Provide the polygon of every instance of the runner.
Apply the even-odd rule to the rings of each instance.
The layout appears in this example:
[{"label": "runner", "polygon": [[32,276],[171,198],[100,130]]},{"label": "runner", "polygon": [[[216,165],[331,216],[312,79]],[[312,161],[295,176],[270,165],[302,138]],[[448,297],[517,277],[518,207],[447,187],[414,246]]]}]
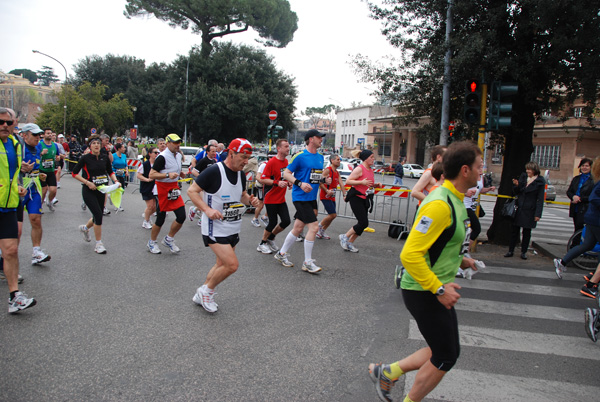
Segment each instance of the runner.
[{"label": "runner", "polygon": [[4,274],[7,280],[9,293],[8,308],[8,313],[17,313],[36,304],[36,300],[19,291],[18,281],[19,271],[18,248],[18,231],[17,208],[19,204],[19,197],[25,195],[25,189],[19,185],[18,181],[22,160],[22,147],[18,139],[14,137],[12,133],[16,118],[5,108],[0,107],[0,250],[2,254],[4,269]]},{"label": "runner", "polygon": [[97,189],[101,186],[107,186],[109,182],[109,176],[115,183],[119,183],[112,169],[111,163],[106,154],[101,152],[101,140],[96,136],[89,137],[89,144],[90,152],[82,156],[77,164],[74,168],[72,174],[74,178],[82,183],[82,197],[87,207],[92,214],[92,218],[84,225],[80,225],[79,229],[83,234],[84,239],[87,243],[91,241],[89,230],[93,227],[96,240],[95,252],[99,254],[106,254],[107,251],[102,242],[102,233],[103,207],[105,200],[105,194]]},{"label": "runner", "polygon": [[401,279],[402,296],[406,307],[413,317],[428,346],[393,364],[369,364],[369,373],[381,401],[391,401],[390,390],[401,375],[418,369],[413,385],[404,401],[409,402],[421,401],[437,386],[444,376],[456,363],[460,350],[457,316],[454,307],[460,297],[457,291],[461,287],[453,282],[459,266],[474,268],[475,260],[462,257],[468,250],[470,232],[468,215],[463,203],[464,193],[477,182],[482,161],[481,152],[475,144],[468,142],[456,142],[449,146],[443,160],[445,183],[429,195],[419,208],[417,217],[400,255],[405,271]]},{"label": "runner", "polygon": [[53,211],[55,210],[54,205],[52,202],[56,196],[57,192],[57,182],[55,172],[57,163],[60,159],[59,150],[57,144],[52,141],[52,130],[49,128],[44,128],[43,141],[40,141],[37,148],[40,152],[40,172],[45,174],[46,176],[45,180],[41,180],[42,192],[42,200],[44,200],[49,210]]},{"label": "runner", "polygon": [[230,142],[228,158],[224,162],[220,162],[210,167],[198,176],[188,190],[188,195],[196,207],[203,212],[202,227],[202,233],[205,246],[210,248],[216,256],[216,263],[210,270],[203,285],[198,288],[193,298],[194,303],[200,305],[208,312],[213,313],[217,311],[218,305],[214,300],[215,288],[228,277],[237,271],[239,264],[235,251],[235,247],[239,241],[239,236],[245,204],[257,205],[257,199],[253,196],[249,196],[245,190],[245,176],[242,172],[252,152],[252,145],[246,139],[238,138]]},{"label": "runner", "polygon": [[173,133],[166,136],[166,149],[159,154],[156,159],[149,174],[149,178],[155,180],[158,200],[157,207],[157,217],[155,222],[152,227],[150,239],[147,244],[148,250],[154,254],[160,254],[161,251],[156,242],[157,238],[164,223],[167,211],[172,211],[176,214],[176,219],[172,224],[168,234],[162,239],[162,244],[168,247],[172,253],[179,253],[181,249],[174,243],[174,237],[181,228],[186,218],[185,204],[181,196],[181,191],[178,184],[178,179],[184,176],[182,169],[182,156],[179,151],[182,140],[178,135]]},{"label": "runner", "polygon": [[152,229],[152,224],[149,217],[156,211],[156,206],[157,204],[155,180],[149,179],[149,174],[159,152],[156,147],[151,147],[147,155],[150,158],[144,162],[138,169],[137,173],[137,177],[140,182],[140,193],[146,204],[146,207],[144,213],[144,219],[142,227],[146,229]]},{"label": "runner", "polygon": [[46,179],[46,174],[40,172],[40,152],[37,146],[40,140],[40,135],[44,132],[35,124],[29,123],[22,126],[22,134],[25,142],[23,164],[22,162],[23,185],[27,191],[22,201],[24,208],[27,210],[31,227],[31,237],[33,249],[32,260],[32,265],[34,265],[51,260],[51,256],[42,251],[41,247],[42,233],[42,219],[41,215],[42,205],[41,184],[40,179]]},{"label": "runner", "polygon": [[264,206],[264,200],[265,190],[262,182],[260,179],[266,166],[267,162],[275,156],[278,153],[274,151],[269,151],[268,156],[268,160],[261,163],[258,167],[256,176],[257,180],[253,189],[254,195],[258,198],[259,202],[258,206],[255,208],[253,220],[252,218],[251,223],[254,227],[260,227],[262,223],[265,227],[269,225],[269,219],[266,214],[262,216],[260,215]]},{"label": "runner", "polygon": [[432,148],[431,153],[431,157],[432,161],[424,172],[422,176],[414,186],[411,192],[411,196],[419,201],[419,206],[421,203],[429,193],[432,187],[436,184],[436,180],[432,177],[431,172],[431,168],[435,162],[441,162],[443,158],[444,153],[447,149],[446,146],[441,145],[437,145]]},{"label": "runner", "polygon": [[331,184],[331,178],[323,179],[322,174],[324,159],[322,155],[317,152],[322,143],[325,134],[311,128],[305,135],[306,150],[294,156],[291,163],[284,171],[284,179],[294,185],[292,192],[292,199],[296,210],[294,226],[287,236],[280,251],[275,253],[274,258],[287,268],[294,265],[288,259],[289,254],[287,252],[297,240],[306,225],[308,229],[304,243],[304,262],[302,266],[303,271],[313,274],[319,273],[323,268],[317,266],[312,256],[314,241],[318,230],[317,211],[317,196],[320,183]]},{"label": "runner", "polygon": [[336,154],[330,156],[330,166],[323,171],[323,178],[331,177],[331,184],[320,183],[320,199],[328,215],[321,221],[316,237],[320,239],[324,239],[329,240],[330,238],[325,231],[337,216],[336,211],[336,200],[335,196],[337,187],[339,186],[344,200],[346,196],[345,184],[340,182],[340,176],[337,170],[340,166],[341,162],[340,156]]},{"label": "runner", "polygon": [[[113,170],[122,188],[127,188],[127,158],[125,153],[125,146],[121,143],[117,143],[114,147],[115,152],[112,155],[113,159],[112,164]],[[118,213],[124,211],[122,205],[115,209]]]},{"label": "runner", "polygon": [[[283,179],[282,173],[288,165],[287,157],[289,154],[289,144],[287,140],[283,139],[278,139],[276,143],[277,154],[267,162],[261,175],[258,180],[264,187],[264,203],[268,216],[268,223],[264,231],[262,239],[257,248],[258,251],[264,254],[269,254],[279,250],[274,241],[276,235],[283,231],[291,222],[288,208],[285,198],[289,183]],[[281,221],[277,225],[278,216]]]}]

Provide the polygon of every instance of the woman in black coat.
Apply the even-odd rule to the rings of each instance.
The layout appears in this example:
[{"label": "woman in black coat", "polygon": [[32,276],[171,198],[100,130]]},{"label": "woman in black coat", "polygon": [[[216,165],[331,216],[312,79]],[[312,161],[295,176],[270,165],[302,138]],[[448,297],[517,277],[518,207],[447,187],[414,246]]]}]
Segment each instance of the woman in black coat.
[{"label": "woman in black coat", "polygon": [[537,222],[541,219],[544,202],[545,182],[544,178],[540,176],[540,170],[537,163],[530,161],[525,165],[526,173],[522,173],[518,180],[513,179],[513,192],[518,196],[517,203],[518,209],[513,222],[511,238],[509,245],[509,251],[503,256],[508,257],[512,257],[520,236],[521,227],[523,230],[521,245],[521,259],[527,259],[527,251],[531,236],[531,230],[536,227]]},{"label": "woman in black coat", "polygon": [[590,195],[594,186],[594,181],[591,176],[591,169],[593,161],[588,158],[584,158],[580,161],[579,166],[580,174],[573,178],[567,191],[567,195],[571,201],[569,209],[569,216],[573,218],[574,227],[576,232],[584,227],[584,216],[588,208]]}]

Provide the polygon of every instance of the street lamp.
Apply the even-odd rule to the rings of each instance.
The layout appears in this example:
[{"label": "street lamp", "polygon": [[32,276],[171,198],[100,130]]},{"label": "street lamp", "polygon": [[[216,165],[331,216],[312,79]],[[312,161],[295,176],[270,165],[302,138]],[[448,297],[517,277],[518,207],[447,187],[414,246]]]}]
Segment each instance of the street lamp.
[{"label": "street lamp", "polygon": [[386,140],[387,128],[387,124],[384,124],[383,129],[384,129],[383,144],[382,157],[382,161],[385,165],[385,158]]},{"label": "street lamp", "polygon": [[[342,122],[343,132],[343,137],[341,138],[345,138],[345,131],[346,125],[345,127],[346,115],[346,110],[345,106],[341,102],[337,100],[332,98],[327,98],[333,101],[338,103],[344,110],[344,115],[343,117],[344,121]],[[343,141],[341,141],[341,152],[340,154],[343,158]]]},{"label": "street lamp", "polygon": [[60,61],[53,57],[49,55],[36,50],[32,50],[33,53],[37,53],[43,55],[52,59],[59,63],[63,68],[65,72],[65,83],[64,81],[65,88],[63,89],[64,99],[64,106],[63,127],[63,135],[67,136],[66,129],[66,123],[67,103],[67,99],[66,88],[68,76],[67,71],[65,67]]}]

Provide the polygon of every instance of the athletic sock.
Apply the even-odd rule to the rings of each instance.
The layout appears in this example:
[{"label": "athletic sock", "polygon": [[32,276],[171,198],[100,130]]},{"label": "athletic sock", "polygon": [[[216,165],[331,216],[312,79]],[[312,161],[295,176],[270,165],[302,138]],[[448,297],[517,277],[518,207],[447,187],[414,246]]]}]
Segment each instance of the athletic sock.
[{"label": "athletic sock", "polygon": [[167,235],[165,236],[167,237],[165,237],[168,242],[172,242],[174,239],[174,238]]},{"label": "athletic sock", "polygon": [[290,231],[286,237],[280,251],[281,254],[285,254],[291,247],[296,241],[297,236],[293,235],[292,231]]},{"label": "athletic sock", "polygon": [[305,239],[304,244],[305,261],[308,261],[312,259],[312,252],[314,244],[314,241],[309,241]]},{"label": "athletic sock", "polygon": [[41,251],[41,247],[33,247],[33,251],[34,253],[38,251]]},{"label": "athletic sock", "polygon": [[10,300],[13,300],[17,292],[19,292],[19,290],[15,290],[17,291],[10,292]]},{"label": "athletic sock", "polygon": [[404,400],[403,402],[414,402],[414,401],[410,399],[408,395],[407,395]]},{"label": "athletic sock", "polygon": [[398,379],[398,378],[404,374],[405,374],[398,364],[398,362],[396,362],[389,365],[389,372],[386,370],[383,371],[384,373],[389,379],[394,380]]},{"label": "athletic sock", "polygon": [[265,244],[268,242],[265,240],[261,240],[260,246],[261,245]]}]

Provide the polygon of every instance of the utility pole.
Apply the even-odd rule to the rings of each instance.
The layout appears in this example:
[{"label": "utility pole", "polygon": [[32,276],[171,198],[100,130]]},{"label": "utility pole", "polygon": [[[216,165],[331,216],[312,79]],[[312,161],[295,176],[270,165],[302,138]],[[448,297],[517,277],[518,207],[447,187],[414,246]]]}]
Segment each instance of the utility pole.
[{"label": "utility pole", "polygon": [[440,131],[440,145],[447,145],[448,138],[449,116],[450,104],[449,106],[450,98],[451,74],[451,58],[450,37],[453,26],[452,14],[453,0],[448,0],[448,4],[446,24],[446,34],[445,38],[446,52],[444,60],[444,81],[443,88],[442,111]]}]

